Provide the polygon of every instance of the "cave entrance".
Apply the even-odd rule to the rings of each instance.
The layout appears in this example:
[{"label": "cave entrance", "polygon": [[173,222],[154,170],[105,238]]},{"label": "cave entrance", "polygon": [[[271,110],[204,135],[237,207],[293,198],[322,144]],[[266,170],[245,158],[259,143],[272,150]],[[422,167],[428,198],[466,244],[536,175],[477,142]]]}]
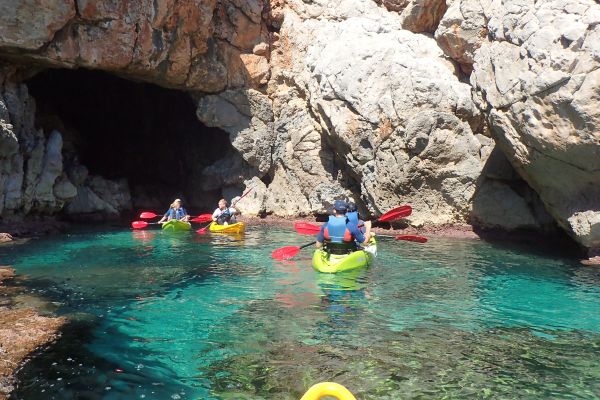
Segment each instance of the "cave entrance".
[{"label": "cave entrance", "polygon": [[63,134],[63,157],[65,165],[79,163],[87,167],[90,174],[99,175],[107,179],[126,178],[129,184],[134,209],[147,208],[166,208],[175,197],[182,198],[189,208],[204,209],[213,204],[219,193],[208,193],[201,190],[201,172],[207,166],[224,157],[232,148],[228,134],[222,129],[206,127],[196,118],[196,106],[193,100],[187,93],[163,88],[155,85],[127,80],[103,72],[84,70],[49,69],[35,75],[26,82],[37,106],[36,124],[48,133],[55,128]]}]

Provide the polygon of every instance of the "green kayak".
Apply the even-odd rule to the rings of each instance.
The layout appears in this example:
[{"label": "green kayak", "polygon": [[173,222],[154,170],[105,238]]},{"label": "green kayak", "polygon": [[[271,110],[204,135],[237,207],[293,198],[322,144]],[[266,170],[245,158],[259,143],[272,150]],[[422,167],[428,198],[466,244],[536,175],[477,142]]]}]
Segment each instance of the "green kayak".
[{"label": "green kayak", "polygon": [[377,253],[377,246],[375,238],[373,237],[366,248],[342,255],[332,255],[321,249],[315,250],[312,261],[313,268],[319,272],[328,273],[334,273],[353,270],[358,268],[370,266]]},{"label": "green kayak", "polygon": [[187,231],[191,229],[191,225],[189,222],[185,222],[177,220],[170,220],[162,224],[162,229],[165,231],[173,232],[178,231]]}]

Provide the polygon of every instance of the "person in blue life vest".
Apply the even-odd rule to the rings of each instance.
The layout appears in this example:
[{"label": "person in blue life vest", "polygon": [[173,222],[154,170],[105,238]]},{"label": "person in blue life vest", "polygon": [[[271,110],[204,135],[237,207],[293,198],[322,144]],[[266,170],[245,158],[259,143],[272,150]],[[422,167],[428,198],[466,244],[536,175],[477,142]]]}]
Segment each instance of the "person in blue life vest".
[{"label": "person in blue life vest", "polygon": [[357,250],[357,243],[362,246],[366,246],[370,238],[370,234],[364,234],[358,229],[358,225],[347,220],[346,214],[348,206],[346,202],[342,200],[336,200],[333,207],[334,211],[333,215],[329,216],[328,222],[323,224],[317,238],[316,244],[317,248],[323,247],[324,249],[332,254],[345,254]]},{"label": "person in blue life vest", "polygon": [[356,204],[351,202],[347,202],[348,206],[346,216],[348,221],[354,224],[356,224],[361,231],[362,232],[371,236],[371,221],[365,221],[361,220],[358,212]]},{"label": "person in blue life vest", "polygon": [[169,221],[173,219],[182,221],[187,222],[190,218],[186,210],[182,207],[182,203],[180,199],[175,199],[171,205],[169,209],[164,215],[158,222],[160,224]]},{"label": "person in blue life vest", "polygon": [[218,204],[218,208],[213,212],[212,217],[213,221],[220,225],[227,225],[230,223],[235,223],[236,221],[235,216],[241,213],[240,211],[233,207],[228,207],[227,201],[225,199],[221,199]]}]

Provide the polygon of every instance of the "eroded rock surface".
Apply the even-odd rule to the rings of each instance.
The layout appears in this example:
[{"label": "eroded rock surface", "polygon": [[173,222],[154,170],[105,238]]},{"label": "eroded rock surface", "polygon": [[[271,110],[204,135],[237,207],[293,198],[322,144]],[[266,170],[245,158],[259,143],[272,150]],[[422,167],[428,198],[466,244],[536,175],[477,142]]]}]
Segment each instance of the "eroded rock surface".
[{"label": "eroded rock surface", "polygon": [[[71,206],[72,213],[100,211],[116,214],[132,207],[127,183],[103,180],[99,177],[87,178],[87,169],[82,180],[82,172],[67,173],[68,168],[63,161],[63,137],[59,131],[45,132],[35,126],[35,102],[28,92],[26,85],[18,82],[12,77],[16,72],[14,68],[2,67],[0,71],[0,215],[27,214],[31,212],[47,214],[54,214],[73,202],[81,206]],[[99,202],[80,201],[81,197],[88,192],[94,194]]]},{"label": "eroded rock surface", "polygon": [[559,0],[510,2],[494,9],[489,19],[488,28],[493,41],[484,43],[475,54],[475,63],[471,81],[482,104],[482,108],[489,109],[488,118],[497,143],[519,173],[539,195],[546,208],[559,224],[580,243],[589,248],[600,247],[600,110],[597,106],[600,99],[600,5],[590,0],[557,1]]},{"label": "eroded rock surface", "polygon": [[[247,0],[208,0],[119,2],[78,0],[76,4],[59,0],[3,3],[0,15],[0,55],[26,65],[93,68],[192,92],[197,102],[197,117],[206,124],[228,131],[234,151],[199,174],[203,190],[221,189],[226,196],[238,195],[240,188],[255,187],[255,193],[243,200],[248,211],[291,216],[326,211],[336,197],[356,199],[362,211],[375,215],[399,204],[411,203],[415,211],[409,222],[418,225],[470,222],[485,227],[545,230],[552,225],[548,213],[581,244],[590,249],[600,246],[599,113],[600,5],[591,0],[480,0],[341,0]],[[128,200],[117,195],[127,183],[106,183],[72,166],[59,168],[60,133],[39,132],[33,123],[33,106],[23,85],[4,79],[0,104],[0,207],[5,210],[53,212],[62,209],[118,211]],[[511,178],[502,177],[504,168],[487,161],[493,148],[507,156]],[[36,10],[30,27],[23,23]]]}]

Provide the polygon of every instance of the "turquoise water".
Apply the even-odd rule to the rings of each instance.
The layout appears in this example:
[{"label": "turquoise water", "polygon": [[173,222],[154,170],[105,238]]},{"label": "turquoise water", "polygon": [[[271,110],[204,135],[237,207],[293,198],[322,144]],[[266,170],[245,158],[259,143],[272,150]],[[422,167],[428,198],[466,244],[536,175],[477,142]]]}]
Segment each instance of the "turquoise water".
[{"label": "turquoise water", "polygon": [[278,262],[270,258],[271,250],[286,245],[303,244],[311,239],[278,229],[251,228],[244,237],[164,233],[160,231],[110,231],[75,233],[38,240],[21,246],[0,247],[1,264],[13,265],[19,273],[28,275],[30,290],[49,299],[54,312],[71,318],[60,341],[21,370],[14,399],[299,399],[308,386],[328,379],[347,385],[359,399],[500,398],[536,398],[587,399],[600,398],[600,269],[579,266],[575,261],[523,248],[502,246],[468,240],[432,239],[426,244],[380,240],[378,261],[369,269],[349,274],[327,275],[314,272],[310,266],[311,251],[303,250],[294,261]]}]

